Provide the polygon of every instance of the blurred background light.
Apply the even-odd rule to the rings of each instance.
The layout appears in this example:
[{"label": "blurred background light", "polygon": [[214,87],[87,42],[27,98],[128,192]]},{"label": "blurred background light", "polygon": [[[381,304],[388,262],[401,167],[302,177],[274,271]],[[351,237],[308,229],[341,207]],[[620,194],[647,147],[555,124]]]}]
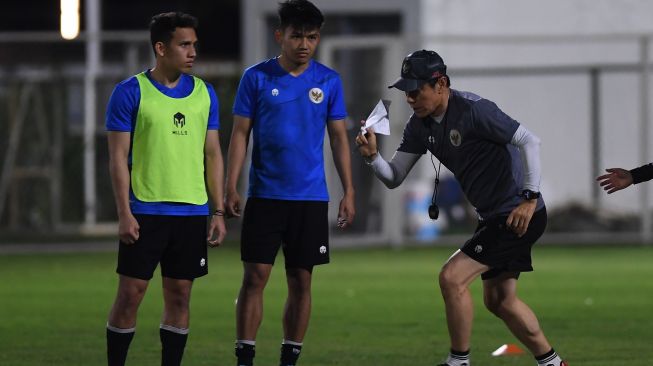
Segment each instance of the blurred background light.
[{"label": "blurred background light", "polygon": [[60,28],[61,36],[65,39],[70,40],[76,38],[79,34],[80,23],[79,8],[79,0],[61,0],[61,7]]}]

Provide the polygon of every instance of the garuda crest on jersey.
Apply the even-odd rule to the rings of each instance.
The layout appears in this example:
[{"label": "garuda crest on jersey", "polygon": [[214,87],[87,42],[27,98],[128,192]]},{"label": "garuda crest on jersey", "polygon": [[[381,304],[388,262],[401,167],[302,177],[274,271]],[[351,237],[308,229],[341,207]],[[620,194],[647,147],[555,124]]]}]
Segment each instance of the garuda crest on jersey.
[{"label": "garuda crest on jersey", "polygon": [[324,94],[322,90],[319,88],[312,88],[309,92],[309,98],[313,103],[318,104],[322,102],[324,98]]}]

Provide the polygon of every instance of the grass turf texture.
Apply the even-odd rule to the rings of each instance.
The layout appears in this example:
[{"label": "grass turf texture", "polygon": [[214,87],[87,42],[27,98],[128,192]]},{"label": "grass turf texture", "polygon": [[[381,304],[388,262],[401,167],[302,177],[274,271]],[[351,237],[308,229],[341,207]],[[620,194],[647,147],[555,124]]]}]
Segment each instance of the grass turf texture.
[{"label": "grass turf texture", "polygon": [[[448,344],[443,305],[436,282],[438,270],[454,248],[415,248],[405,249],[340,250],[332,253],[332,263],[314,270],[313,313],[299,365],[435,365],[446,355]],[[653,247],[550,247],[540,245],[535,247],[534,260],[535,272],[523,275],[519,281],[521,297],[535,310],[548,337],[554,346],[574,366],[593,365],[618,365],[641,366],[653,364],[651,313],[653,306]],[[105,322],[116,288],[115,253],[37,254],[0,256],[0,365],[105,365]],[[210,275],[197,280],[193,290],[190,335],[183,365],[234,365],[234,304],[242,274],[236,245],[230,243],[228,247],[210,250]],[[489,354],[504,343],[518,343],[501,322],[483,309],[480,280],[472,286],[476,310],[472,346],[472,360],[475,365],[534,365],[531,356],[493,357]],[[281,258],[275,267],[265,294],[265,315],[257,341],[256,365],[277,365],[281,333],[280,318],[286,291]],[[157,272],[140,309],[137,330],[128,358],[130,365],[159,365],[158,325],[162,307],[160,277]]]}]

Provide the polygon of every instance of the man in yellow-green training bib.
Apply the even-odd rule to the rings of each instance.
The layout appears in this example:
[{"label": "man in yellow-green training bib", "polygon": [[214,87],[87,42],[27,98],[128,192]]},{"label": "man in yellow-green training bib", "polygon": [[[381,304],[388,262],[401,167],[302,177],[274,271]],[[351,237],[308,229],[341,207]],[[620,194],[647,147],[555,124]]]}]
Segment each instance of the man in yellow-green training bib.
[{"label": "man in yellow-green training bib", "polygon": [[138,308],[155,269],[160,263],[163,282],[164,310],[160,327],[160,337],[162,345],[162,365],[180,365],[188,335],[190,294],[194,279],[208,274],[207,246],[219,246],[226,233],[223,213],[223,161],[219,141],[218,99],[212,86],[189,74],[196,57],[197,18],[177,11],[153,16],[150,25],[151,42],[156,58],[156,66],[120,83],[115,87],[107,108],[106,121],[110,159],[110,170],[119,219],[118,292],[109,316],[106,333],[108,366],[124,365],[130,343],[134,336]]}]

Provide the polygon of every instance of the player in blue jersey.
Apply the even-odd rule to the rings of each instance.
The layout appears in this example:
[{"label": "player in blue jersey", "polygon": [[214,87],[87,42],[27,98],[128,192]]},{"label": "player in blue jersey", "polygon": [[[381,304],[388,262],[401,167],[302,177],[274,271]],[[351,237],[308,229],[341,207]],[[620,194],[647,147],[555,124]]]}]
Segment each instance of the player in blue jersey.
[{"label": "player in blue jersey", "polygon": [[247,68],[241,79],[233,110],[234,124],[229,148],[226,193],[227,215],[240,216],[242,202],[237,190],[237,182],[244,162],[250,133],[253,139],[248,198],[244,209],[241,242],[241,258],[244,263],[244,276],[237,303],[237,329],[236,354],[239,365],[252,366],[254,357],[256,333],[262,320],[263,291],[270,275],[279,247],[284,250],[288,295],[283,316],[283,337],[280,366],[296,365],[310,317],[311,301],[311,282],[313,266],[329,262],[327,206],[329,201],[324,172],[323,149],[324,134],[328,131],[331,148],[344,193],[338,212],[340,228],[348,227],[354,218],[354,192],[351,175],[350,151],[344,119],[346,115],[340,78],[336,72],[312,59],[319,41],[323,17],[319,9],[307,0],[288,0],[279,5],[279,26],[274,35],[281,48],[281,55]]},{"label": "player in blue jersey", "polygon": [[[547,219],[544,202],[539,192],[540,180],[539,139],[522,125],[505,114],[492,102],[471,93],[451,89],[444,61],[435,51],[420,50],[408,55],[402,63],[401,77],[391,86],[406,92],[407,102],[414,111],[404,130],[401,144],[389,163],[378,152],[374,130],[368,129],[367,134],[360,134],[355,138],[361,154],[379,179],[391,188],[398,186],[421,156],[429,152],[451,171],[459,182],[470,203],[475,206],[479,216],[479,225],[473,237],[451,256],[440,272],[439,281],[445,304],[451,349],[443,366],[468,366],[473,313],[473,306],[469,286],[479,275],[483,280],[485,306],[494,314],[502,319],[511,331],[534,355],[539,366],[566,366],[545,338],[534,312],[517,297],[517,281],[521,272],[532,271],[531,248],[544,231]],[[437,219],[437,208],[435,196],[428,215]],[[436,170],[436,191],[439,172],[439,166]]]},{"label": "player in blue jersey", "polygon": [[629,187],[630,185],[637,184],[653,179],[653,162],[630,170],[628,170],[621,168],[610,168],[606,169],[607,174],[602,175],[596,178],[600,186],[609,194],[613,193],[622,189]]},{"label": "player in blue jersey", "polygon": [[109,102],[106,115],[110,161],[110,170],[119,220],[118,291],[106,324],[108,366],[124,365],[130,344],[135,332],[137,311],[154,271],[160,262],[161,267],[164,307],[160,328],[162,348],[162,365],[180,365],[188,335],[190,294],[194,279],[208,273],[207,245],[218,246],[226,235],[223,206],[223,161],[219,141],[218,101],[212,86],[188,74],[196,58],[196,18],[184,13],[174,12],[155,15],[150,22],[151,41],[156,59],[155,67],[119,83],[115,88]]}]

